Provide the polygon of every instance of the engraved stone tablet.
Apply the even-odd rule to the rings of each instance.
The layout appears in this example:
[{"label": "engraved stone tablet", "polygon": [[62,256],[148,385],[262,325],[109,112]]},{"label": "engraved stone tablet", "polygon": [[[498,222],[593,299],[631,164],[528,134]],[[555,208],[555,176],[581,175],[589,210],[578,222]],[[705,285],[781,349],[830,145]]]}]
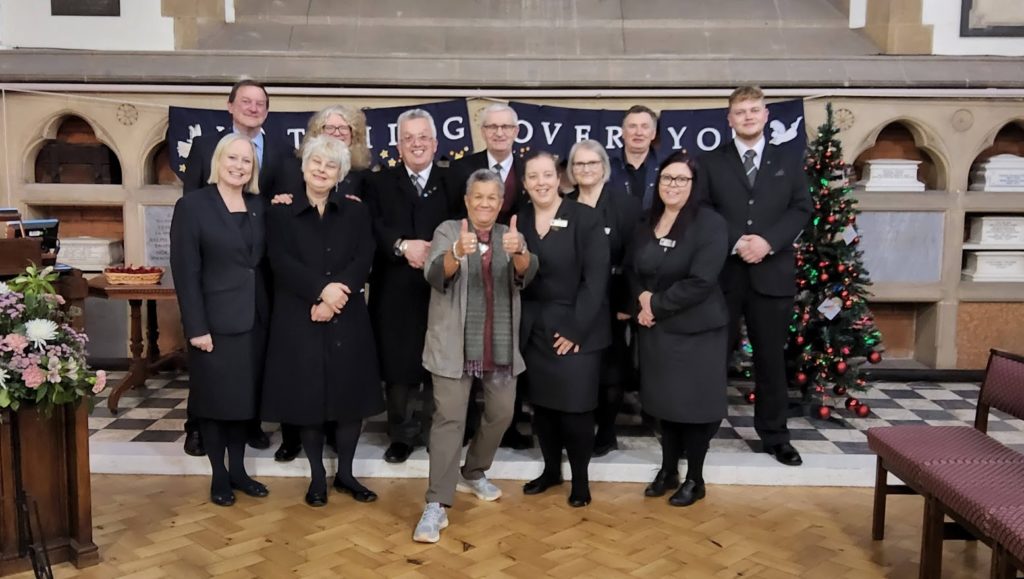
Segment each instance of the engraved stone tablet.
[{"label": "engraved stone tablet", "polygon": [[1006,282],[1019,282],[1024,281],[1024,251],[974,251],[966,253],[966,266],[963,272],[963,278],[973,281]]},{"label": "engraved stone tablet", "polygon": [[864,170],[863,179],[855,184],[855,188],[867,191],[910,192],[925,191],[925,184],[917,179],[918,167],[922,161],[902,159],[875,159],[867,161]]},{"label": "engraved stone tablet", "polygon": [[170,266],[170,244],[169,233],[174,206],[153,205],[144,207],[144,213],[145,265],[166,267]]},{"label": "engraved stone tablet", "polygon": [[992,157],[986,161],[975,166],[971,172],[969,189],[974,191],[1007,192],[1024,191],[1024,157],[1008,154],[1000,154]]},{"label": "engraved stone tablet", "polygon": [[968,249],[980,248],[1007,248],[1024,249],[1024,217],[1012,216],[982,216],[971,218],[969,224],[969,236],[968,241],[969,247],[965,245]]},{"label": "engraved stone tablet", "polygon": [[109,266],[123,263],[123,244],[122,240],[83,236],[81,237],[61,238],[61,244],[59,254],[59,261],[86,272],[98,272]]}]

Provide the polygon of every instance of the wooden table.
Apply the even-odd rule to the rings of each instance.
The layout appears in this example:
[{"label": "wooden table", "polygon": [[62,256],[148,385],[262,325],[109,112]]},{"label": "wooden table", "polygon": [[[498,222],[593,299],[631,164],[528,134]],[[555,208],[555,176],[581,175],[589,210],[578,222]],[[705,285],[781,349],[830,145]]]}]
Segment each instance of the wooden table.
[{"label": "wooden table", "polygon": [[[119,399],[127,390],[144,384],[147,379],[158,371],[171,367],[185,368],[184,353],[180,350],[161,356],[158,345],[159,335],[156,308],[156,300],[165,300],[176,299],[176,294],[169,275],[165,275],[161,283],[157,285],[114,285],[109,283],[105,276],[101,275],[89,280],[89,295],[105,299],[127,300],[130,308],[130,348],[132,359],[128,374],[113,390],[108,399],[108,407],[112,413],[117,413]],[[147,309],[147,326],[146,339],[148,346],[144,357],[143,352],[142,305],[145,300]]]}]

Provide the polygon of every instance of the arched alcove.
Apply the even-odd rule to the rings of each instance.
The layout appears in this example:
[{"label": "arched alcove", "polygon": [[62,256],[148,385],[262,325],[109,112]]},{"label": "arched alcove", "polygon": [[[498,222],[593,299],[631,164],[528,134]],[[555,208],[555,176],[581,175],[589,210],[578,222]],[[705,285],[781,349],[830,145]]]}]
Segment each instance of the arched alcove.
[{"label": "arched alcove", "polygon": [[144,183],[148,185],[171,185],[180,186],[181,182],[177,175],[171,168],[169,164],[169,153],[167,141],[162,141],[152,148],[146,157],[144,171]]},{"label": "arched alcove", "polygon": [[[971,164],[971,171],[969,179],[969,189],[979,191],[1024,190],[1018,181],[1014,184],[1012,175],[1019,175],[1020,169],[1006,168],[1005,163],[1010,159],[1000,159],[998,164],[1002,167],[988,163],[993,157],[1001,155],[1012,155],[1018,157],[1024,157],[1024,120],[1018,119],[1007,123],[1000,128],[992,138],[987,147],[980,151]],[[1005,173],[1009,169],[1009,176]]]},{"label": "arched alcove", "polygon": [[862,152],[854,162],[854,169],[857,180],[862,179],[867,161],[877,159],[904,159],[920,161],[917,178],[925,184],[925,190],[941,190],[946,188],[946,173],[936,157],[924,147],[909,125],[902,121],[894,121],[883,127],[878,133],[873,145]]},{"label": "arched alcove", "polygon": [[34,165],[34,183],[86,184],[122,184],[121,164],[113,151],[98,139],[91,125],[81,117],[69,113],[60,119],[54,137],[45,140],[36,153]]}]

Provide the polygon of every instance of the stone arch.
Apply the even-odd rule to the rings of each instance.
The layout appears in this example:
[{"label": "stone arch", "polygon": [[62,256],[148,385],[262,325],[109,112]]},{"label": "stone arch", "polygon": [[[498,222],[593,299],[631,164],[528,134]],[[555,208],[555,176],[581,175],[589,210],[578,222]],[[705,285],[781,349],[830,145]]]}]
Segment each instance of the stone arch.
[{"label": "stone arch", "polygon": [[89,115],[77,110],[67,108],[54,113],[43,123],[39,136],[25,148],[23,163],[24,174],[27,181],[41,183],[79,183],[123,184],[121,159],[109,134]]},{"label": "stone arch", "polygon": [[888,119],[877,125],[865,138],[854,157],[854,168],[859,178],[865,162],[870,159],[879,158],[908,158],[921,161],[918,173],[918,179],[924,182],[928,190],[945,190],[950,184],[950,161],[941,142],[932,133],[924,122],[914,118],[903,116]]}]

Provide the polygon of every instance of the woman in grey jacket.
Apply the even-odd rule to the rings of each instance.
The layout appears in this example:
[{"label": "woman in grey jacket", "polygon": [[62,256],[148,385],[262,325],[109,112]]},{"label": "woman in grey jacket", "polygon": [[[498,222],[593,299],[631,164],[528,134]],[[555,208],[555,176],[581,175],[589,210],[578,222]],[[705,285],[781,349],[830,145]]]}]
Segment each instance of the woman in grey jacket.
[{"label": "woman in grey jacket", "polygon": [[[423,275],[432,287],[422,364],[433,376],[434,412],[429,440],[430,462],[426,506],[414,533],[414,541],[436,543],[441,531],[448,523],[445,508],[453,504],[454,491],[471,493],[488,502],[500,498],[501,490],[485,478],[501,439],[512,418],[516,376],[526,369],[519,350],[520,289],[529,283],[538,268],[537,257],[530,254],[513,218],[509,227],[496,223],[504,195],[501,179],[489,169],[475,171],[468,179],[465,197],[468,219],[444,221],[435,231]],[[484,411],[481,424],[469,446],[464,466],[459,466],[468,399],[474,378],[482,380],[484,395]]]}]

